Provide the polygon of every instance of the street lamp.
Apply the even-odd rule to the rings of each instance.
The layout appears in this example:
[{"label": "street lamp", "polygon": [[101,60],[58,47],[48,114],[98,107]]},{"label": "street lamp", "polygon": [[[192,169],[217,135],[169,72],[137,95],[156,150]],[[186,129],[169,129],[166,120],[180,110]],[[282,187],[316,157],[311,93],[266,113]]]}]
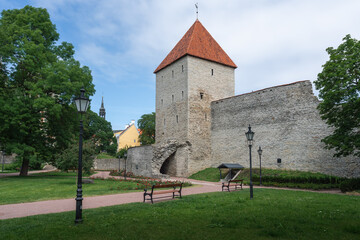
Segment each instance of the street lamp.
[{"label": "street lamp", "polygon": [[[81,116],[80,123],[79,145],[78,171],[77,190],[77,197],[75,198],[76,202],[76,216],[75,223],[81,223],[82,221],[82,199],[83,201],[82,194],[82,149],[83,127],[83,121]],[[85,113],[86,113],[90,100],[84,96],[85,91],[82,87],[80,97],[75,99],[75,103],[78,111],[81,115]]]},{"label": "street lamp", "polygon": [[252,174],[252,164],[251,153],[251,149],[253,142],[254,132],[251,131],[251,127],[249,124],[248,130],[249,131],[245,133],[249,147],[250,166],[250,199],[254,198],[253,197],[253,191]]},{"label": "street lamp", "polygon": [[261,160],[262,150],[260,145],[258,151],[260,163],[260,187],[262,185],[261,178]]},{"label": "street lamp", "polygon": [[126,153],[125,151],[123,156],[125,160],[125,164],[124,175],[124,180],[126,180],[126,170],[127,156],[127,151]]}]

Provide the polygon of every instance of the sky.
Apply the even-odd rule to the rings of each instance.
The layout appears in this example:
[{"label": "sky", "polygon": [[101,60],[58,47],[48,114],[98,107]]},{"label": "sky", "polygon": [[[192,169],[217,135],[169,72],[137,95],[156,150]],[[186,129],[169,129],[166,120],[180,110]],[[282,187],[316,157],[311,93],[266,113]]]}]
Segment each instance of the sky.
[{"label": "sky", "polygon": [[[200,21],[235,63],[238,67],[235,71],[235,94],[241,94],[269,87],[305,80],[315,81],[322,70],[322,66],[329,59],[325,48],[338,46],[346,35],[350,33],[353,38],[360,39],[360,0],[184,0],[31,0],[0,0],[0,10],[19,8],[29,5],[36,7],[46,8],[60,35],[60,42],[64,41],[72,43],[75,48],[75,58],[91,69],[96,92],[91,98],[91,110],[98,113],[103,95],[107,121],[111,122],[113,130],[121,130],[132,120],[138,120],[141,116],[155,111],[155,75],[152,73],[196,20],[196,12],[195,3],[198,3],[199,11],[198,17]],[[315,96],[318,91],[314,89]]]}]

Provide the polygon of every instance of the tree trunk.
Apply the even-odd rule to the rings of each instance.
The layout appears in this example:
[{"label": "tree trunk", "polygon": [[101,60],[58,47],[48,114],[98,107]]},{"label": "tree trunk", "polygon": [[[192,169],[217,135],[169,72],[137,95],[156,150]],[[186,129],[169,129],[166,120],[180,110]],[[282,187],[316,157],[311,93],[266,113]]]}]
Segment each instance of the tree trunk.
[{"label": "tree trunk", "polygon": [[20,172],[20,176],[27,176],[28,174],[29,163],[29,159],[28,158],[24,158],[22,164]]}]

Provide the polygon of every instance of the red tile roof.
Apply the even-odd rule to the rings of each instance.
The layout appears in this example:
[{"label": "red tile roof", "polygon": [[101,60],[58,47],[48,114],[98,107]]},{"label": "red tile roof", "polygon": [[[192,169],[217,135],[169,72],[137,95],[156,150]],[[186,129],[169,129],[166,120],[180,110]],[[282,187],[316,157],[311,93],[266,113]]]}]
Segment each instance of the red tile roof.
[{"label": "red tile roof", "polygon": [[199,20],[196,20],[194,24],[190,28],[167,56],[156,69],[154,72],[155,73],[166,67],[182,57],[186,55],[190,55],[215,62],[235,68],[237,67],[235,64],[220,46],[205,28],[200,22]]}]

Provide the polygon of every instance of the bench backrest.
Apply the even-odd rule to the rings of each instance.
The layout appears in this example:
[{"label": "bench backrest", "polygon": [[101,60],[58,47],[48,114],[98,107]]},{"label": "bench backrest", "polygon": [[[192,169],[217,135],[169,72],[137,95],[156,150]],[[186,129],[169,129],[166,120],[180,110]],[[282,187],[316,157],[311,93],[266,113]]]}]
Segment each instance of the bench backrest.
[{"label": "bench backrest", "polygon": [[242,182],[244,180],[229,180],[229,184],[231,182]]},{"label": "bench backrest", "polygon": [[153,188],[166,188],[177,187],[181,187],[182,185],[182,183],[177,183],[175,184],[171,184],[157,185],[153,185],[152,189]]}]

